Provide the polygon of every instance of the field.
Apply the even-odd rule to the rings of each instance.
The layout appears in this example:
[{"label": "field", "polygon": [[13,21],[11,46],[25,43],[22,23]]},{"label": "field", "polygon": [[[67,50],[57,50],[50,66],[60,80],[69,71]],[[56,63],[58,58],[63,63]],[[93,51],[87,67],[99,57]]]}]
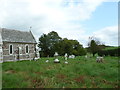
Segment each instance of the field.
[{"label": "field", "polygon": [[79,57],[74,58],[76,59],[69,59],[68,62],[69,62],[68,64],[64,64],[64,59],[63,57],[59,57],[59,61],[60,59],[61,63],[53,63],[54,58],[49,58],[50,62],[46,63],[47,58],[42,58],[37,61],[26,61],[10,62],[6,62],[2,64],[2,78],[3,76],[2,87],[5,88],[117,88],[118,86],[118,63],[118,58],[116,57],[105,57],[103,63],[98,63],[95,61],[95,57],[93,58],[85,59],[85,57],[81,56]]}]

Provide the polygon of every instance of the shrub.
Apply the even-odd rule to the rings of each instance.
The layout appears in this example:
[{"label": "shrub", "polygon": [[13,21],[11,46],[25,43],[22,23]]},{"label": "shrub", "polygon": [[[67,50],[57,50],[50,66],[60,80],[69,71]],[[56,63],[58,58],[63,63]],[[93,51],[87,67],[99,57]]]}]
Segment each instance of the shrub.
[{"label": "shrub", "polygon": [[99,51],[98,54],[100,56],[109,56],[107,55],[112,56],[120,56],[120,53],[117,52],[120,52],[120,47],[116,49],[103,50]]}]

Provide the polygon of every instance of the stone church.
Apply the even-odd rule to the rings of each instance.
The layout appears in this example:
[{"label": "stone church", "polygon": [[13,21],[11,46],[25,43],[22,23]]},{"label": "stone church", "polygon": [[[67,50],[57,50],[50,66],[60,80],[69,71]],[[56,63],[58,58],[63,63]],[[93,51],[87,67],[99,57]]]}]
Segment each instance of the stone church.
[{"label": "stone church", "polygon": [[4,28],[0,28],[0,62],[11,61],[26,60],[33,60],[36,56],[36,45],[37,43],[31,31],[25,31],[13,30]]}]

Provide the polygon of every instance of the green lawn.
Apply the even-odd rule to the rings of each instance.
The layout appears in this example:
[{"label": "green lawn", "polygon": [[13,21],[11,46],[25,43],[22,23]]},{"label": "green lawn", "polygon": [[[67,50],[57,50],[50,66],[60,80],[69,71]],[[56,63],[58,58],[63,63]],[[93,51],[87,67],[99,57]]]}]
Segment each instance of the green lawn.
[{"label": "green lawn", "polygon": [[3,88],[114,88],[118,87],[118,58],[116,57],[105,57],[104,63],[96,63],[96,62],[95,58],[91,58],[87,60],[84,57],[80,56],[82,57],[77,57],[74,59],[70,59],[68,60],[69,64],[64,64],[64,59],[63,57],[59,57],[59,61],[60,59],[61,63],[53,63],[54,58],[49,58],[50,62],[46,63],[47,58],[42,58],[37,61],[28,61],[10,62],[6,62],[2,64],[2,81]]}]

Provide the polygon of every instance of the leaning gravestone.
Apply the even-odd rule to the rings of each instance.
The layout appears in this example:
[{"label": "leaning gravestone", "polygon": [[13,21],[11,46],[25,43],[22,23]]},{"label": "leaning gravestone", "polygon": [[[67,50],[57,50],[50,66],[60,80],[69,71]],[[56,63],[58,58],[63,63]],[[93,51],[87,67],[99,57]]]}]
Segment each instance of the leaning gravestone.
[{"label": "leaning gravestone", "polygon": [[54,63],[60,63],[60,61],[58,59],[58,53],[56,51],[54,55],[55,58]]}]

